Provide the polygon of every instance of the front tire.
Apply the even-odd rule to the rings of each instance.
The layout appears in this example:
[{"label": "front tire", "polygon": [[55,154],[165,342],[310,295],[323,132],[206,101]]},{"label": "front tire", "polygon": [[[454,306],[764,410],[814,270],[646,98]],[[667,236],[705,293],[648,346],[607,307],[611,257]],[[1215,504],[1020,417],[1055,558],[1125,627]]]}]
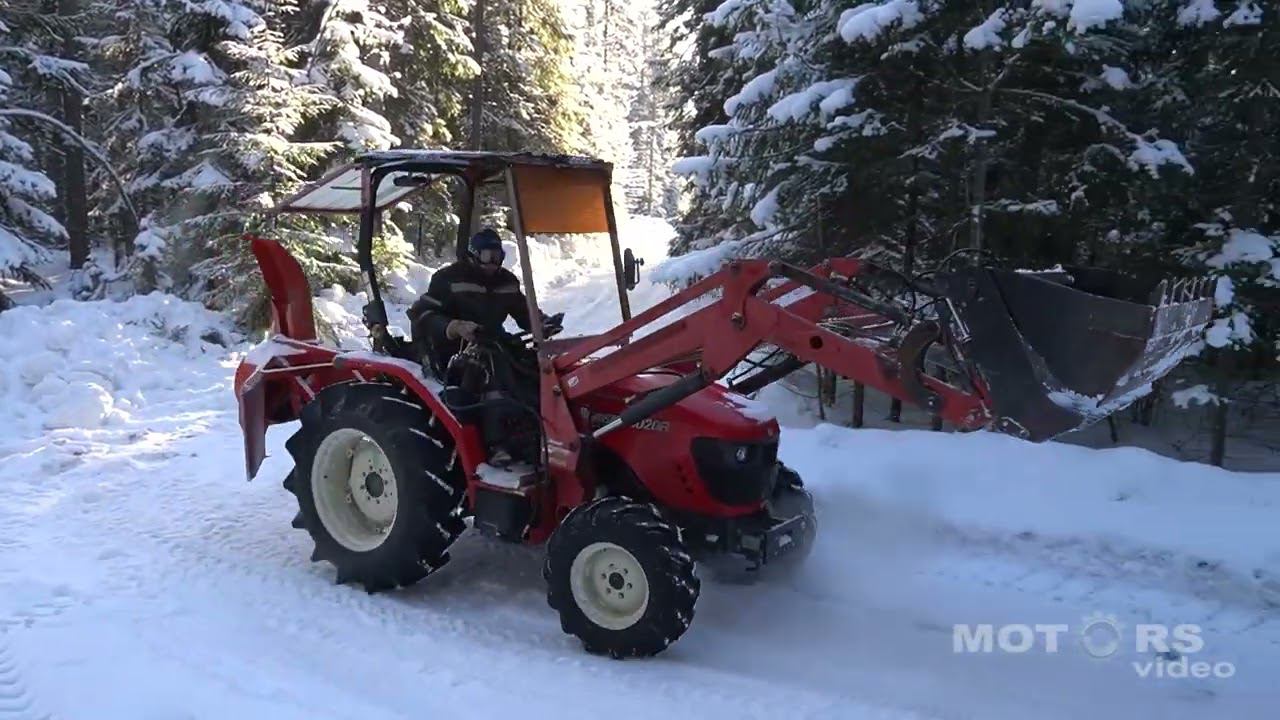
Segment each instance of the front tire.
[{"label": "front tire", "polygon": [[337,583],[358,582],[371,592],[411,585],[448,562],[448,549],[465,527],[458,510],[464,500],[464,480],[450,440],[424,407],[396,385],[384,383],[347,383],[323,389],[301,412],[301,428],[285,443],[296,464],[283,486],[296,496],[299,511],[293,525],[307,531],[315,543],[312,561],[328,561],[337,568]]},{"label": "front tire", "polygon": [[606,497],[575,509],[565,518],[548,543],[544,577],[548,584],[548,604],[559,612],[563,631],[578,637],[587,651],[617,658],[655,656],[684,634],[692,620],[701,585],[692,561],[675,527],[666,521],[654,505],[637,503],[621,497]]}]

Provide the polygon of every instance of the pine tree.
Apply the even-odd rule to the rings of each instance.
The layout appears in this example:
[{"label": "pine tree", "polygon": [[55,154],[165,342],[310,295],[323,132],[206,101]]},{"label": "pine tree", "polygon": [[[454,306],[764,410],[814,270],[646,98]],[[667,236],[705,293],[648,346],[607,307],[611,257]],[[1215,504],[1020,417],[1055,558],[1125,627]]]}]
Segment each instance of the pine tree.
[{"label": "pine tree", "polygon": [[479,138],[469,138],[469,145],[478,149],[559,153],[579,151],[585,147],[584,112],[575,94],[571,91],[573,80],[569,63],[572,50],[569,33],[558,3],[547,0],[482,0],[485,9],[482,22],[473,25],[472,32],[477,62],[481,68],[478,97],[472,97],[472,108],[479,99]]},{"label": "pine tree", "polygon": [[654,8],[645,8],[640,20],[637,72],[640,81],[627,115],[633,158],[633,169],[626,183],[626,195],[629,207],[635,212],[651,216],[674,217],[679,209],[680,188],[676,178],[670,171],[670,163],[676,152],[677,137],[668,124],[667,109],[673,102],[669,88],[660,80],[667,63],[667,48],[658,31],[659,18]]},{"label": "pine tree", "polygon": [[185,194],[195,204],[217,201],[219,205],[180,222],[183,234],[204,239],[201,250],[208,257],[192,266],[193,286],[211,307],[232,309],[261,323],[266,299],[258,292],[245,291],[256,266],[242,237],[247,233],[268,234],[288,247],[316,288],[354,280],[355,268],[341,241],[329,235],[329,221],[316,216],[271,216],[266,212],[309,179],[322,161],[337,149],[335,141],[297,141],[300,128],[333,107],[334,100],[319,87],[306,82],[305,70],[300,69],[302,48],[285,46],[281,31],[296,8],[281,1],[250,10],[257,22],[246,16],[245,34],[233,33],[217,45],[229,68],[225,97],[212,118],[217,126],[204,142],[202,169],[187,184]]},{"label": "pine tree", "polygon": [[135,290],[143,292],[169,287],[170,281],[164,267],[167,258],[164,229],[155,224],[152,216],[170,197],[170,189],[164,184],[187,169],[188,152],[196,143],[197,129],[191,121],[205,105],[202,94],[224,80],[224,75],[199,55],[177,51],[167,35],[170,25],[167,0],[123,0],[110,9],[110,26],[116,31],[101,38],[97,44],[97,61],[117,79],[95,104],[94,110],[100,119],[100,140],[111,164],[125,176],[126,189],[134,205],[143,215],[144,228],[137,226],[118,188],[102,179],[102,170],[95,170],[94,210],[105,233],[114,239],[115,261]]},{"label": "pine tree", "polygon": [[325,115],[321,127],[313,130],[317,137],[338,137],[350,151],[383,150],[399,145],[401,139],[393,133],[391,123],[382,113],[385,102],[399,93],[388,73],[392,53],[399,51],[406,41],[404,33],[408,18],[393,19],[366,0],[313,0],[305,6],[310,14],[319,16],[317,32],[309,42],[306,63],[306,80],[309,84],[327,89],[335,102]]},{"label": "pine tree", "polygon": [[455,147],[464,143],[470,84],[481,69],[472,54],[474,50],[468,35],[468,3],[458,0],[396,0],[388,4],[395,14],[406,19],[404,42],[392,50],[390,59],[391,75],[397,90],[395,96],[386,98],[387,114],[393,124],[393,132],[402,138],[404,145],[414,147]]},{"label": "pine tree", "polygon": [[[68,232],[55,215],[58,196],[55,184],[39,166],[39,153],[33,143],[19,136],[20,130],[16,116],[0,116],[0,275],[36,284],[44,282],[33,266],[50,259],[49,249],[68,240]],[[42,33],[49,27],[38,21],[37,8],[22,3],[0,9],[0,107],[38,111],[50,83],[77,83],[84,66],[38,52]],[[26,136],[48,143],[52,142],[43,126],[37,126],[46,134]],[[0,291],[0,311],[10,305],[10,299]]]},{"label": "pine tree", "polygon": [[[723,106],[729,121],[709,124],[694,134],[710,152],[680,165],[698,180],[694,227],[713,212],[723,214],[707,241],[747,236],[745,251],[807,258],[848,251],[884,255],[909,271],[922,255],[941,256],[961,247],[1037,262],[1070,260],[1121,224],[1140,225],[1129,199],[1144,189],[1146,180],[1193,170],[1174,142],[1145,128],[1148,118],[1122,96],[1130,81],[1123,67],[1143,17],[1125,17],[1115,8],[1092,14],[1058,3],[984,3],[980,5],[892,0],[843,9],[835,3],[791,4],[783,0],[728,0],[706,17],[733,34],[733,43],[707,53],[729,63],[723,75],[740,84]],[[1069,212],[1091,201],[1086,223]]]},{"label": "pine tree", "polygon": [[[295,142],[298,127],[329,109],[333,100],[320,89],[305,82],[301,48],[286,46],[281,32],[297,8],[290,2],[179,2],[175,0],[144,0],[121,6],[122,40],[110,60],[123,71],[103,111],[114,156],[130,169],[129,189],[146,215],[133,243],[130,266],[140,290],[162,282],[160,267],[172,268],[175,288],[249,319],[262,309],[260,284],[253,281],[253,262],[242,234],[262,229],[273,202],[299,186],[334,148],[332,143]],[[276,230],[316,281],[353,277],[352,262],[343,259],[318,223],[287,217]],[[100,205],[109,213],[118,199],[104,193]]]},{"label": "pine tree", "polygon": [[575,37],[575,52],[571,62],[576,82],[576,94],[581,97],[585,120],[586,151],[613,164],[615,180],[625,184],[632,171],[634,155],[626,116],[638,92],[641,79],[641,60],[638,54],[642,24],[637,7],[614,0],[581,0],[575,4],[563,6],[570,15],[567,25]]},{"label": "pine tree", "polygon": [[[659,27],[668,40],[665,67],[658,73],[657,84],[666,90],[665,118],[676,135],[676,155],[680,157],[702,157],[706,150],[696,139],[696,133],[704,127],[720,123],[725,101],[742,87],[740,72],[732,72],[727,53],[731,52],[732,35],[724,26],[725,22],[706,22],[705,17],[720,6],[719,0],[660,0],[658,5]],[[696,181],[701,174],[684,172],[696,180],[685,184],[689,190],[688,203],[676,226],[677,234],[671,250],[678,252],[714,244],[728,235],[725,231],[741,220],[725,216],[713,194],[700,189]],[[673,171],[689,170],[700,162],[684,162],[673,165]]]},{"label": "pine tree", "polygon": [[1188,128],[1187,154],[1198,171],[1193,191],[1166,201],[1160,211],[1188,226],[1183,236],[1197,242],[1177,255],[1194,269],[1216,280],[1216,317],[1207,332],[1201,375],[1213,385],[1208,397],[1213,398],[1211,463],[1221,465],[1225,457],[1229,409],[1245,399],[1249,382],[1275,376],[1280,350],[1280,169],[1280,143],[1273,130],[1280,116],[1280,16],[1274,6],[1253,2],[1213,2],[1209,0],[1169,0],[1161,4],[1160,51],[1175,61],[1167,64],[1162,88],[1169,113]]},{"label": "pine tree", "polygon": [[[423,148],[465,147],[471,84],[481,69],[473,57],[473,48],[469,36],[468,3],[458,0],[397,0],[389,4],[390,12],[406,18],[405,42],[391,53],[391,76],[397,88],[396,96],[386,99],[386,116],[391,120],[393,132],[402,139],[404,146]],[[436,182],[414,197],[412,213],[393,213],[395,224],[402,228],[419,256],[452,258],[458,218],[453,185]]]}]

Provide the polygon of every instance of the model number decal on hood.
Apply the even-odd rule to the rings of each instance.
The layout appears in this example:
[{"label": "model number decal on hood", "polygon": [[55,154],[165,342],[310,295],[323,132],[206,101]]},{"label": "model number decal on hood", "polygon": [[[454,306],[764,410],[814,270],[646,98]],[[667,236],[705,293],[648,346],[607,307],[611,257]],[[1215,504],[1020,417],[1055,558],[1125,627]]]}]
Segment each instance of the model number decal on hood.
[{"label": "model number decal on hood", "polygon": [[[668,432],[670,429],[670,421],[660,420],[652,418],[648,418],[637,422],[629,427],[641,430],[659,432]],[[591,413],[589,421],[592,429],[598,429],[612,421],[618,419],[619,415],[604,413]]]}]

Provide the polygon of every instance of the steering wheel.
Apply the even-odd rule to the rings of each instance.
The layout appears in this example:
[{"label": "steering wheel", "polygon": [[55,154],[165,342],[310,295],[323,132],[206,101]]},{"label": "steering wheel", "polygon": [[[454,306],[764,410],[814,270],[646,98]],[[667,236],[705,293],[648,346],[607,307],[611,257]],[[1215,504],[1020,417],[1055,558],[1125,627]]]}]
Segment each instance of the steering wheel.
[{"label": "steering wheel", "polygon": [[563,327],[564,311],[553,315],[543,317],[543,323],[544,335],[549,338],[554,336],[563,331]]},{"label": "steering wheel", "polygon": [[[500,327],[481,330],[477,335],[477,340],[481,342],[487,341],[502,346],[518,348],[532,352],[535,348],[535,342],[531,331],[522,330],[516,333],[509,333]],[[550,338],[563,331],[563,322],[564,312],[542,317],[544,338]]]}]

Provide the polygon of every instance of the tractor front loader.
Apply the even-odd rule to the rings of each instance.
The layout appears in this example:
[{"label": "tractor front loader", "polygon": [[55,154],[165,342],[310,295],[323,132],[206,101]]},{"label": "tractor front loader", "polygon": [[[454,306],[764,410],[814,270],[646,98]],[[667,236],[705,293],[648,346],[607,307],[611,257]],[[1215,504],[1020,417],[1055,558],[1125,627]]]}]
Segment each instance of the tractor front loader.
[{"label": "tractor front loader", "polygon": [[[695,561],[733,558],[752,570],[801,562],[816,538],[815,506],[799,475],[778,460],[779,424],[747,396],[811,362],[930,411],[961,430],[987,429],[1039,442],[1095,421],[1131,402],[1193,350],[1213,310],[1203,282],[1144,281],[1076,267],[1035,273],[971,266],[885,284],[886,271],[854,258],[835,258],[808,270],[767,260],[736,260],[633,318],[626,293],[637,283],[639,260],[620,249],[609,194],[610,166],[597,160],[516,154],[398,151],[365,155],[282,204],[280,212],[346,212],[360,215],[359,260],[369,280],[369,352],[341,352],[317,341],[308,285],[293,257],[272,239],[250,239],[272,297],[273,336],[247,356],[235,377],[250,478],[264,460],[266,426],[300,420],[285,446],[295,463],[284,484],[298,502],[295,524],[315,540],[314,560],[333,563],[339,580],[377,591],[413,584],[446,564],[451,543],[470,526],[502,541],[546,544],[547,597],[565,629],[592,651],[619,657],[655,655],[685,633],[701,586]],[[492,463],[477,415],[485,404],[460,400],[458,387],[417,358],[414,339],[394,335],[381,299],[370,249],[381,211],[425,184],[461,180],[463,216],[457,235],[459,247],[475,226],[478,189],[504,189],[534,326],[526,337],[490,332],[460,353],[488,382],[497,357],[530,380],[530,392],[493,400],[518,407],[535,439],[533,455],[511,464]],[[539,233],[601,233],[609,237],[618,289],[620,324],[599,335],[563,338],[540,321],[527,237]]]}]

